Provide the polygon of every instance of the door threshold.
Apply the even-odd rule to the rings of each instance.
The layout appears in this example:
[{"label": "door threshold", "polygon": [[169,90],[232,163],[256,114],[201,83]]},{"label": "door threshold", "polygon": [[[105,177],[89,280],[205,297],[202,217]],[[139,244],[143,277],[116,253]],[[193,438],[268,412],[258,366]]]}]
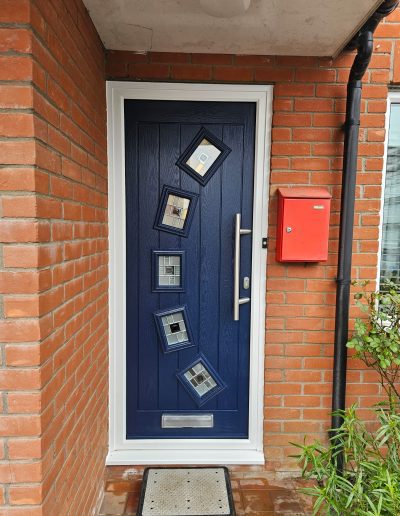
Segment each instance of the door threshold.
[{"label": "door threshold", "polygon": [[258,450],[238,450],[232,449],[218,450],[214,449],[206,450],[183,450],[169,449],[145,450],[118,450],[110,451],[107,456],[106,461],[106,466],[119,465],[186,465],[190,464],[195,465],[199,464],[206,465],[220,464],[243,465],[263,465],[265,461],[263,452]]}]

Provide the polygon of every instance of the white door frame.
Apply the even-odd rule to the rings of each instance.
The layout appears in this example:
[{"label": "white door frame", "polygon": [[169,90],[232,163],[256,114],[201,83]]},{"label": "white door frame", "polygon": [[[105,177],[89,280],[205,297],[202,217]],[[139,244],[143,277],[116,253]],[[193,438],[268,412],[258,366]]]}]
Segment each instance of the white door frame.
[{"label": "white door frame", "polygon": [[[266,256],[267,250],[262,248],[262,238],[267,235],[269,186],[270,141],[273,86],[267,85],[184,84],[170,83],[118,82],[108,81],[107,86],[109,193],[110,268],[110,310],[109,314],[110,334],[110,388],[109,392],[110,424],[109,452],[106,461],[107,465],[131,464],[263,464],[264,378]],[[149,439],[127,440],[125,411],[126,401],[126,323],[125,319],[126,287],[125,196],[124,99],[252,102],[256,105],[255,161],[253,223],[252,280],[250,348],[249,423],[249,439]]]}]

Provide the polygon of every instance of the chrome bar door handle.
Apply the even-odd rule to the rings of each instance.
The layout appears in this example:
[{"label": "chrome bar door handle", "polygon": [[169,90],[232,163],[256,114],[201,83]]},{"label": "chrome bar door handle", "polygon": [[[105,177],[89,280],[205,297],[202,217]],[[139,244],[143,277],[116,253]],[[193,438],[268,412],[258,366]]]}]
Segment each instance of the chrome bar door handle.
[{"label": "chrome bar door handle", "polygon": [[235,216],[235,231],[234,254],[234,286],[233,309],[233,317],[234,321],[239,321],[239,309],[240,305],[250,302],[250,297],[240,298],[240,239],[241,235],[249,234],[253,233],[251,229],[241,229],[241,214],[237,213]]}]

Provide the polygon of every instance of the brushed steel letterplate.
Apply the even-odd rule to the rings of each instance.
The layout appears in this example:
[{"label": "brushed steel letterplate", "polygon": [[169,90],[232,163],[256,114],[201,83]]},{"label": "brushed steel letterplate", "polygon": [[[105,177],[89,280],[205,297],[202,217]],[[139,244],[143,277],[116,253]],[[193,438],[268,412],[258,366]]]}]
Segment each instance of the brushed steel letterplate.
[{"label": "brushed steel letterplate", "polygon": [[176,414],[162,414],[161,427],[164,428],[214,428],[213,414],[186,414],[182,415]]}]

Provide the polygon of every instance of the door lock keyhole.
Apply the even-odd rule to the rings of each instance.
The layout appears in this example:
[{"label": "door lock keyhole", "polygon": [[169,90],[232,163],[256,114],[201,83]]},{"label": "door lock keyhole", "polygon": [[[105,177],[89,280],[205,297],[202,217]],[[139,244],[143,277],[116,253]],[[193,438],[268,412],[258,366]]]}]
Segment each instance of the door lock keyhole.
[{"label": "door lock keyhole", "polygon": [[248,277],[244,277],[243,280],[243,288],[247,290],[248,289],[250,288],[250,278]]}]

